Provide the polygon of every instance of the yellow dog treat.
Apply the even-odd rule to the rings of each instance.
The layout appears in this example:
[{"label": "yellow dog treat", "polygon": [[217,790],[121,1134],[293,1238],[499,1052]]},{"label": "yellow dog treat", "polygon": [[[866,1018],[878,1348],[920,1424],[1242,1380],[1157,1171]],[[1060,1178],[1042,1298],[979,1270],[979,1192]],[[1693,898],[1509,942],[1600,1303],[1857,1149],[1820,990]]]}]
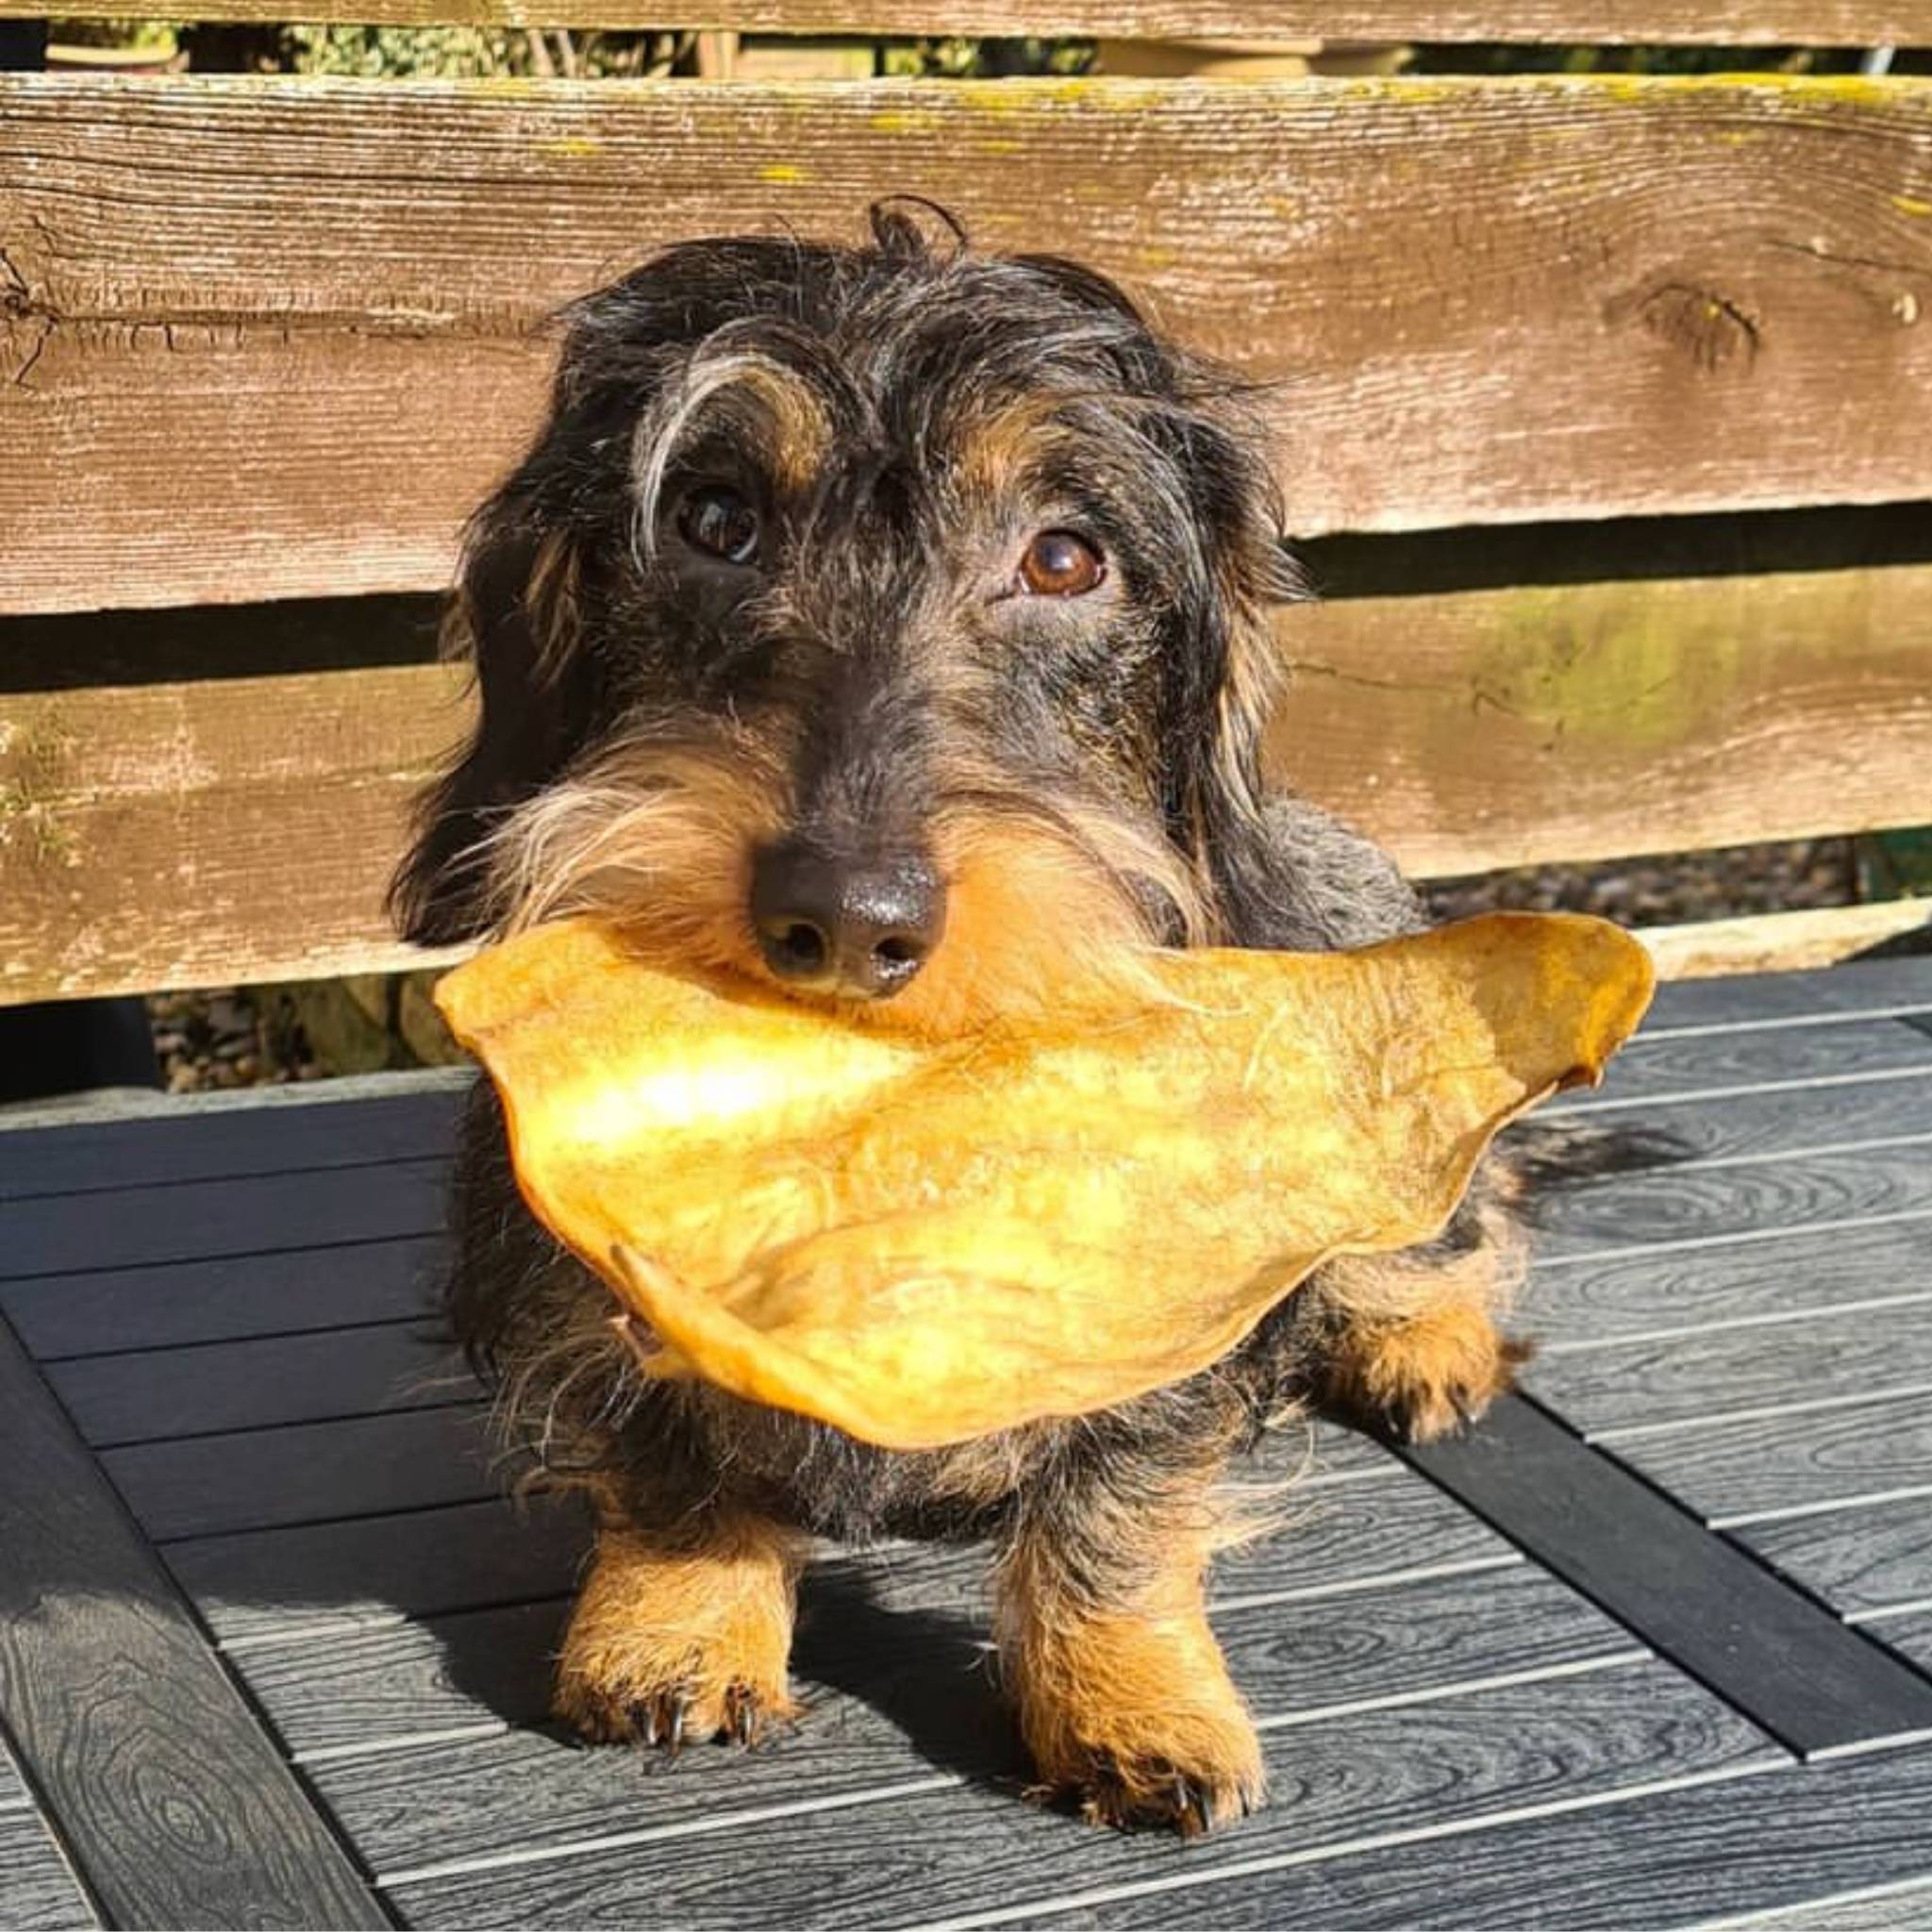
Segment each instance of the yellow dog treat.
[{"label": "yellow dog treat", "polygon": [[788,1001],[743,983],[674,975],[639,961],[610,929],[582,919],[539,927],[482,955],[441,982],[439,1006],[502,1092],[519,1183],[534,1212],[648,1325],[639,1352],[647,1374],[702,1376],[745,1399],[804,1412],[889,1448],[920,1449],[1116,1404],[1208,1366],[1329,1256],[1408,1247],[1443,1227],[1494,1132],[1560,1086],[1595,1078],[1646,1008],[1654,979],[1644,948],[1607,924],[1575,916],[1495,914],[1346,955],[1201,951],[1155,955],[1148,1000],[933,1045]]}]

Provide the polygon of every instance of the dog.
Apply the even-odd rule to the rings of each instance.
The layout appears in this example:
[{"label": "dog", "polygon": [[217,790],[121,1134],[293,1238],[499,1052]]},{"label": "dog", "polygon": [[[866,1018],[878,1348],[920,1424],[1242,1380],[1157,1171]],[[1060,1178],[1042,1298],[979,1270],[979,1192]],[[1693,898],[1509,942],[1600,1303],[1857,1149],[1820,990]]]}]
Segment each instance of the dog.
[{"label": "dog", "polygon": [[[1169,342],[1115,283],[1069,259],[977,252],[941,211],[897,201],[874,207],[862,246],[755,236],[679,244],[570,308],[546,424],[470,528],[450,625],[480,689],[480,723],[424,806],[391,896],[407,935],[441,946],[587,910],[610,918],[659,957],[734,973],[873,1024],[935,1038],[1054,1006],[1058,989],[1128,974],[1150,944],[1334,950],[1421,926],[1419,900],[1387,855],[1314,807],[1263,782],[1260,737],[1276,695],[1271,610],[1305,594],[1244,386]],[[1521,1253],[1495,1169],[1428,1248],[1328,1265],[1211,1371],[1078,1423],[1044,1422],[937,1452],[892,1453],[692,1381],[643,1384],[611,1325],[608,1290],[537,1226],[515,1190],[498,1102],[480,1082],[461,1133],[449,1308],[459,1338],[496,1380],[504,1425],[552,1481],[588,1493],[598,1537],[556,1674],[556,1712],[589,1738],[674,1748],[704,1737],[754,1741],[794,1711],[786,1678],[796,1580],[810,1539],[966,1539],[991,1545],[1001,1671],[1043,1787],[1101,1823],[1201,1832],[1261,1801],[1262,1756],[1204,1614],[1204,1571],[1226,1526],[1216,1489],[1229,1459],[1278,1418],[1324,1408],[1418,1438],[1456,1425],[1508,1385],[1517,1353],[1495,1326]]]}]

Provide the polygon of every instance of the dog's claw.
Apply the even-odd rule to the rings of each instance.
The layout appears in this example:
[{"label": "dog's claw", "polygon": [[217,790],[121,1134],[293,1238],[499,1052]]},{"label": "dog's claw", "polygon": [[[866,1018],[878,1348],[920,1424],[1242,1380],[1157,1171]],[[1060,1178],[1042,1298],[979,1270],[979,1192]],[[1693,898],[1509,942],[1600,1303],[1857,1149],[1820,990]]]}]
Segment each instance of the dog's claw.
[{"label": "dog's claw", "polygon": [[726,1693],[726,1714],[727,1727],[732,1738],[740,1746],[748,1748],[755,1740],[758,1727],[758,1707],[755,1696],[746,1686],[733,1685]]},{"label": "dog's claw", "polygon": [[658,1740],[658,1700],[654,1695],[634,1701],[628,1707],[627,1714],[629,1728],[648,1745],[655,1745]]},{"label": "dog's claw", "polygon": [[667,1746],[675,1757],[683,1748],[689,1707],[688,1701],[682,1693],[673,1692],[669,1700],[670,1707],[667,1729]]},{"label": "dog's claw", "polygon": [[1205,1835],[1212,1828],[1212,1819],[1208,1794],[1205,1788],[1183,1779],[1180,1784],[1183,1796],[1184,1835]]}]

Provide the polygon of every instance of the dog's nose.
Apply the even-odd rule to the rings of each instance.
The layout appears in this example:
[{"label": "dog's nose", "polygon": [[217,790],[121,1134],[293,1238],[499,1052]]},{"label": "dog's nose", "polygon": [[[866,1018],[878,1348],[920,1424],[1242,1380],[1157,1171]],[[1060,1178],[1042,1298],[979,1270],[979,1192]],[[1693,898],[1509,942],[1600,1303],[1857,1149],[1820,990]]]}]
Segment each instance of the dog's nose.
[{"label": "dog's nose", "polygon": [[942,936],[945,912],[944,887],[930,863],[917,855],[904,854],[859,863],[844,861],[805,841],[790,841],[765,848],[754,862],[750,908],[764,958],[775,976],[803,990],[833,992],[845,998],[879,999],[898,991],[916,975]]}]

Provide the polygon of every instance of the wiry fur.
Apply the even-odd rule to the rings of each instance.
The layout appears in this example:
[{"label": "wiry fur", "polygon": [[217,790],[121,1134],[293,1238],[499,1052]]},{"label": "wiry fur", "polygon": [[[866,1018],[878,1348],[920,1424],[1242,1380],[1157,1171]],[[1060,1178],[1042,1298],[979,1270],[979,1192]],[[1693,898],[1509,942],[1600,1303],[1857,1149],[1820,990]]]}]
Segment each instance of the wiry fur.
[{"label": "wiry fur", "polygon": [[[1263,788],[1259,738],[1274,694],[1269,608],[1299,590],[1240,387],[1161,341],[1117,288],[1073,263],[977,255],[888,207],[861,249],[753,238],[677,247],[572,310],[546,427],[471,530],[451,634],[475,665],[482,712],[473,741],[428,798],[394,901],[411,937],[443,942],[593,908],[662,955],[756,975],[764,971],[746,905],[755,854],[795,836],[846,858],[915,848],[946,884],[946,934],[914,981],[868,1022],[943,1035],[1138,973],[1150,943],[1333,949],[1416,927],[1418,905],[1388,858],[1309,805]],[[598,1568],[567,1654],[559,1708],[598,1736],[758,1727],[740,1691],[777,1707],[770,1654],[790,1616],[790,1535],[990,1537],[999,1548],[1003,1641],[1025,1730],[1047,1779],[1105,1819],[1206,1826],[1258,1797],[1259,1755],[1199,1610],[1223,1464],[1270,1419],[1326,1397],[1427,1428],[1507,1381],[1507,1359],[1480,1361],[1507,1269],[1487,1210],[1469,1210],[1438,1245],[1393,1265],[1327,1270],[1213,1370],[1104,1414],[920,1455],[892,1454],[692,1382],[641,1384],[611,1325],[608,1293],[537,1227],[516,1194],[494,1096],[479,1089],[462,1140],[452,1311],[460,1337],[497,1377],[502,1425],[555,1480],[591,1489],[605,1525]],[[676,508],[693,488],[722,480],[757,502],[770,545],[752,568],[726,567],[679,538]],[[1109,559],[1102,589],[1064,602],[1009,595],[1015,559],[1034,530],[1075,528]],[[713,1627],[702,1610],[706,1579],[745,1615]]]}]

